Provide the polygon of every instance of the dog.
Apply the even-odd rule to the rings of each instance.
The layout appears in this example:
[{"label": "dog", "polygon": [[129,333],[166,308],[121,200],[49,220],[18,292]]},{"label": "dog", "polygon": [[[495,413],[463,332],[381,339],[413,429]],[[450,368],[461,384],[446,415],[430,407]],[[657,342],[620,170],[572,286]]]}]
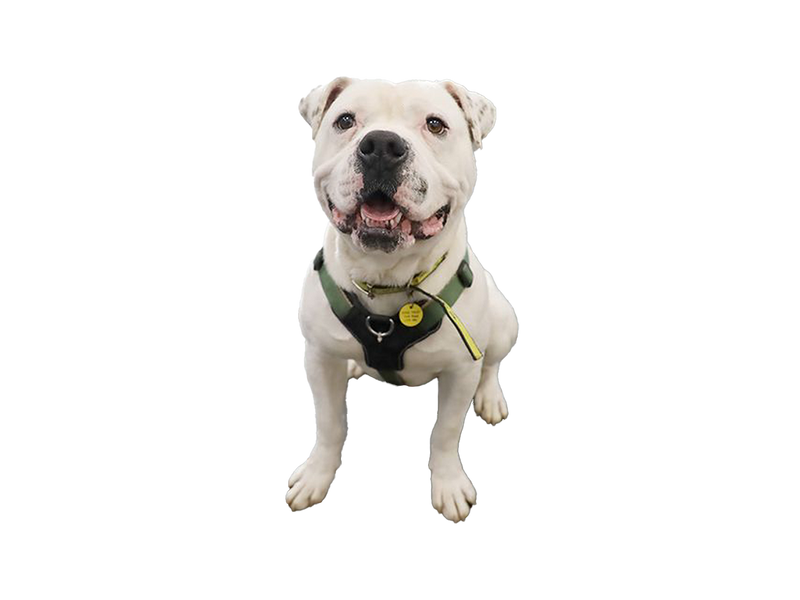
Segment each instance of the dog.
[{"label": "dog", "polygon": [[329,222],[323,244],[304,282],[299,321],[306,341],[305,366],[316,409],[316,443],[308,459],[291,474],[286,500],[292,511],[305,509],[324,500],[340,463],[346,432],[346,392],[349,379],[366,375],[397,385],[419,386],[438,378],[438,416],[431,435],[430,458],[432,505],[451,522],[464,521],[476,501],[476,490],[463,469],[457,448],[468,407],[493,426],[507,417],[508,408],[498,380],[499,365],[517,340],[518,324],[514,310],[468,246],[463,212],[476,184],[475,153],[495,124],[496,108],[487,99],[451,81],[394,83],[341,77],[314,89],[300,101],[299,111],[310,126],[315,144],[313,176],[317,199]]}]

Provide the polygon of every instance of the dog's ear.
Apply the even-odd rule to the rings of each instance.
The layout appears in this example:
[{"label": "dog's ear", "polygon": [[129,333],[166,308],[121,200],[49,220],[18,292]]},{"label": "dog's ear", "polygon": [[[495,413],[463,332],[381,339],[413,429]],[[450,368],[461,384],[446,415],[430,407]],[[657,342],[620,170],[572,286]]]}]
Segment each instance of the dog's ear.
[{"label": "dog's ear", "polygon": [[331,105],[341,93],[353,80],[346,77],[338,77],[326,85],[316,87],[305,97],[299,102],[299,109],[300,113],[312,129],[312,139],[315,138],[323,117],[326,112]]},{"label": "dog's ear", "polygon": [[474,150],[482,147],[482,141],[488,134],[494,126],[496,119],[496,109],[492,102],[480,94],[468,90],[464,87],[452,81],[443,81],[443,85],[447,91],[453,98],[465,116]]}]

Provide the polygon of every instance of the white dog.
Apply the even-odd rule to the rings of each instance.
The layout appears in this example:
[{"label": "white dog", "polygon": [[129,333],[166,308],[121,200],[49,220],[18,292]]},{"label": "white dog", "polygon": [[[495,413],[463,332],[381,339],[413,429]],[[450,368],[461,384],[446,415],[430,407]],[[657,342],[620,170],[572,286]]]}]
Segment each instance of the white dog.
[{"label": "white dog", "polygon": [[339,465],[346,434],[346,391],[349,379],[366,374],[389,383],[417,386],[438,378],[438,417],[432,432],[430,462],[433,507],[454,523],[467,518],[477,494],[461,464],[457,448],[465,417],[473,398],[476,413],[493,426],[509,415],[498,379],[499,364],[516,342],[518,326],[514,311],[468,246],[463,212],[477,182],[474,153],[495,123],[495,108],[487,99],[451,82],[408,82],[397,84],[340,78],[315,89],[300,102],[300,112],[310,125],[316,144],[313,173],[317,198],[330,221],[323,247],[305,281],[300,308],[301,329],[306,340],[305,366],[316,409],[317,441],[308,459],[291,475],[286,501],[296,511],[323,501]]}]

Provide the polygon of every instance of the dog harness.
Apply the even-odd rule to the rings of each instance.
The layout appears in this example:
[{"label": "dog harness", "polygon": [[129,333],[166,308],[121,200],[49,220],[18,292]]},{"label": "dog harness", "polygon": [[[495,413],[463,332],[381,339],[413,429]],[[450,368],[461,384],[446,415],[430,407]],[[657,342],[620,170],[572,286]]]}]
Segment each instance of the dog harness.
[{"label": "dog harness", "polygon": [[361,282],[353,282],[359,290],[371,298],[377,295],[418,291],[429,298],[421,305],[412,301],[402,307],[395,315],[389,316],[370,313],[354,293],[340,288],[331,277],[324,263],[323,250],[319,250],[313,265],[333,313],[363,347],[366,365],[377,370],[384,381],[396,385],[405,385],[399,372],[403,369],[403,356],[407,349],[439,330],[444,316],[448,317],[455,327],[474,360],[482,359],[482,353],[452,308],[464,290],[472,285],[473,275],[466,253],[455,274],[438,294],[432,294],[418,287],[445,260],[446,254],[439,259],[430,270],[417,274],[405,286],[382,286]]}]

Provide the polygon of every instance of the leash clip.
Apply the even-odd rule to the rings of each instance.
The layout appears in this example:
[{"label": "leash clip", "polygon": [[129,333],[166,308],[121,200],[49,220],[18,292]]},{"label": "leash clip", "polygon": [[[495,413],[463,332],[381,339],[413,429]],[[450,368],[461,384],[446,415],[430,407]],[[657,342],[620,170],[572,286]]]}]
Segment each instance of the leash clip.
[{"label": "leash clip", "polygon": [[373,289],[373,285],[366,282],[358,282],[354,280],[351,280],[355,287],[369,298],[374,300],[375,296]]}]

